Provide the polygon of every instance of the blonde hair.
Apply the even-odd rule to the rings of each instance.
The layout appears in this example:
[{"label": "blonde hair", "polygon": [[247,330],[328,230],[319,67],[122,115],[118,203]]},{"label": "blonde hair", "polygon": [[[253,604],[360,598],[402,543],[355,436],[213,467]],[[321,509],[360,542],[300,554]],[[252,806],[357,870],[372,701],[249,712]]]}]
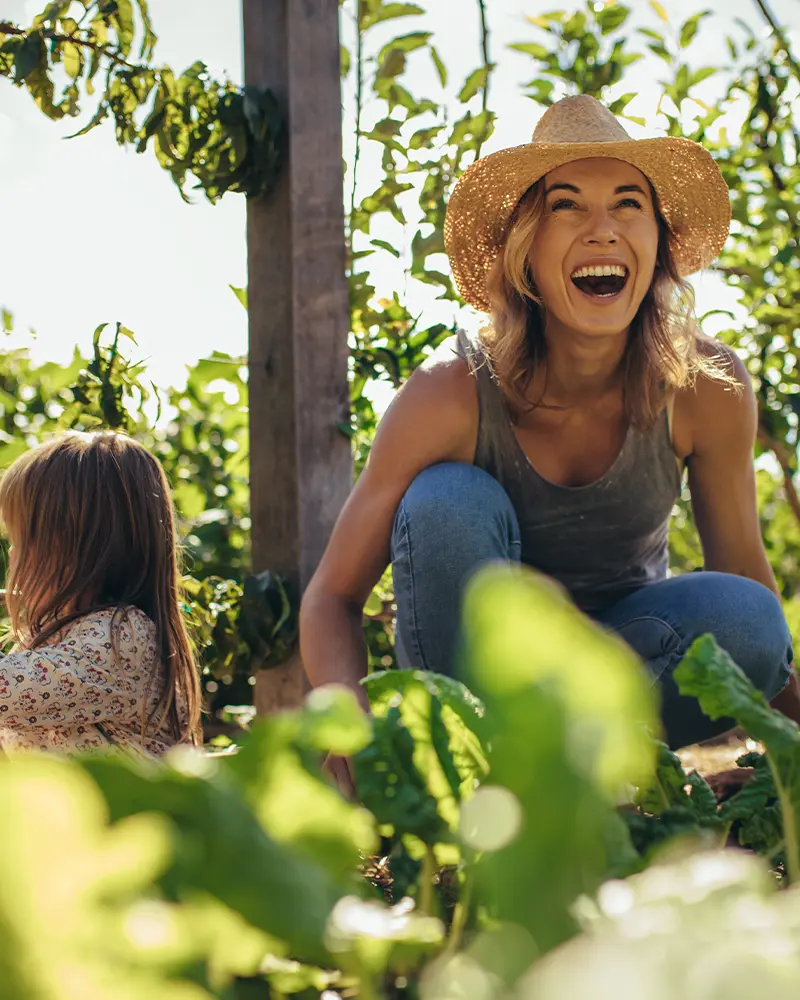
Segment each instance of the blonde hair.
[{"label": "blonde hair", "polygon": [[[653,424],[671,392],[691,384],[699,372],[729,384],[737,384],[728,362],[713,353],[697,349],[702,338],[694,318],[694,296],[690,285],[680,276],[670,249],[670,230],[657,208],[655,195],[652,191],[659,229],[656,271],[633,322],[624,359],[623,394],[626,415],[633,424],[643,429]],[[491,323],[481,331],[481,339],[510,409],[516,415],[537,406],[525,396],[534,370],[546,368],[547,354],[543,304],[535,288],[529,262],[530,247],[545,208],[544,181],[540,180],[530,189],[518,207],[505,245],[487,275],[487,287],[492,307]]]},{"label": "blonde hair", "polygon": [[[116,656],[118,625],[131,608],[138,608],[155,623],[159,660],[148,682],[146,705],[154,683],[160,688],[157,705],[148,717],[143,709],[142,732],[159,731],[165,724],[176,742],[200,740],[201,696],[198,671],[180,611],[181,590],[173,510],[169,487],[160,463],[139,443],[116,431],[85,434],[71,432],[39,446],[17,459],[0,479],[0,515],[12,543],[6,586],[6,600],[16,641],[28,648],[36,648],[71,622],[94,610],[113,609],[112,639]],[[162,682],[157,672],[163,668],[166,675]]]}]

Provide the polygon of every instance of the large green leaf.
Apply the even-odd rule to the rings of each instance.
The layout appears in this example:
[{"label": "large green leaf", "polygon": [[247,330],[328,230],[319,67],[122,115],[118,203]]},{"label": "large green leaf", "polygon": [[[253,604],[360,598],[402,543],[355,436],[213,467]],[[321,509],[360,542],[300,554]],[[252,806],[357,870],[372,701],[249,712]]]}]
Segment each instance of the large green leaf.
[{"label": "large green leaf", "polygon": [[588,621],[552,584],[523,569],[493,568],[482,571],[471,585],[465,603],[466,675],[471,687],[485,701],[492,785],[504,789],[518,804],[518,820],[513,809],[500,811],[486,798],[482,816],[474,816],[488,790],[480,789],[470,806],[471,821],[493,838],[497,850],[486,854],[479,867],[480,884],[494,916],[511,927],[495,936],[488,962],[497,974],[514,980],[535,952],[544,953],[570,937],[577,930],[571,908],[578,895],[595,891],[607,870],[618,862],[623,830],[610,837],[614,804],[626,785],[647,781],[653,766],[653,746],[648,732],[657,726],[656,705],[650,680],[629,649]]},{"label": "large green leaf", "polygon": [[327,751],[346,756],[358,752],[371,740],[371,726],[349,691],[322,688],[310,695],[309,706],[302,711],[259,720],[242,742],[238,753],[219,762],[223,771],[237,786],[268,834],[276,841],[291,847],[308,859],[310,864],[323,866],[329,878],[342,884],[349,883],[361,857],[373,853],[377,846],[373,819],[363,808],[347,801],[322,774],[319,763]]},{"label": "large green leaf", "polygon": [[208,894],[242,916],[249,924],[286,943],[296,956],[317,960],[325,956],[322,941],[326,919],[340,893],[325,869],[268,835],[232,781],[223,779],[217,764],[189,751],[187,756],[175,758],[173,766],[149,764],[120,757],[85,757],[80,764],[106,798],[112,821],[152,812],[161,813],[173,823],[177,832],[173,862],[164,877],[165,889],[176,898],[185,899],[199,893]]},{"label": "large green leaf", "polygon": [[0,763],[0,797],[4,819],[0,832],[0,986],[4,1000],[73,1000],[90,996],[99,1000],[210,1000],[210,995],[175,972],[195,957],[190,926],[153,895],[155,880],[169,863],[173,848],[170,824],[162,817],[150,814],[128,818],[109,828],[106,806],[94,783],[75,764],[53,759],[32,757]]},{"label": "large green leaf", "polygon": [[697,639],[673,674],[681,692],[697,698],[703,711],[712,719],[731,718],[765,746],[781,809],[788,874],[792,882],[800,882],[800,731],[797,724],[769,706],[763,694],[755,688],[745,674],[717,644],[711,635]]}]

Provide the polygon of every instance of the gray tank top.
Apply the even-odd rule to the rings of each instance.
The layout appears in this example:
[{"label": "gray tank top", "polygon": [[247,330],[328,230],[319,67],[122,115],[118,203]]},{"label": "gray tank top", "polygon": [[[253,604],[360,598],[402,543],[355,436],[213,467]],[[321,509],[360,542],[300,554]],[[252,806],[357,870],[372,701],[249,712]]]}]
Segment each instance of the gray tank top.
[{"label": "gray tank top", "polygon": [[516,512],[521,532],[522,562],[563,583],[579,608],[589,612],[602,610],[641,586],[665,579],[668,564],[667,539],[669,516],[681,489],[681,478],[672,444],[667,410],[646,433],[629,426],[622,449],[608,471],[596,481],[580,488],[556,485],[542,477],[530,463],[517,439],[503,395],[480,344],[462,331],[458,335],[458,354],[467,361],[477,382],[479,406],[479,430],[474,464],[491,474],[506,491]]}]

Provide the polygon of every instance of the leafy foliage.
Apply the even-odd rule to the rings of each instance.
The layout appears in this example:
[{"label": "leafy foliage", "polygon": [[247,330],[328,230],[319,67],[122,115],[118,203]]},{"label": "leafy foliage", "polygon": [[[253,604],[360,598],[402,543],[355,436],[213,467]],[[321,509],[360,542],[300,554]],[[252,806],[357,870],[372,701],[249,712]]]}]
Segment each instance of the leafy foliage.
[{"label": "leafy foliage", "polygon": [[[142,366],[127,356],[136,346],[132,333],[117,323],[113,333],[103,324],[94,333],[92,358],[82,358],[77,350],[66,369],[55,364],[33,365],[25,348],[5,352],[0,361],[0,468],[5,468],[31,446],[61,429],[91,430],[104,426],[126,431],[143,441],[159,457],[172,484],[188,573],[184,579],[186,613],[201,655],[207,690],[213,708],[250,703],[253,672],[282,662],[296,638],[296,611],[281,579],[269,573],[248,574],[247,388],[242,360],[219,354],[200,362],[189,372],[185,389],[160,393],[143,383]],[[13,331],[13,317],[6,312],[5,326]]]},{"label": "leafy foliage", "polygon": [[762,693],[755,689],[747,677],[717,645],[710,635],[697,640],[675,672],[675,679],[682,693],[697,697],[703,711],[711,718],[730,717],[764,744],[774,784],[774,790],[780,804],[784,832],[783,839],[788,875],[793,884],[800,880],[800,731],[797,724],[769,707]]},{"label": "leafy foliage", "polygon": [[95,99],[96,108],[90,120],[75,135],[83,135],[111,117],[118,143],[143,153],[151,143],[160,166],[170,173],[183,198],[189,175],[212,203],[230,190],[256,196],[272,188],[280,166],[283,120],[272,92],[212,79],[204,63],[198,61],[178,75],[169,67],[151,63],[157,40],[145,0],[80,0],[81,16],[73,16],[74,4],[69,0],[57,0],[48,3],[27,29],[5,21],[0,22],[0,75],[27,89],[42,112],[54,120],[79,116],[86,101]]},{"label": "leafy foliage", "polygon": [[[759,754],[741,760],[756,767],[757,778],[719,809],[701,779],[686,775],[666,747],[655,754],[646,731],[656,725],[650,679],[621,644],[581,618],[564,598],[530,574],[486,570],[470,592],[466,634],[466,668],[483,701],[449,678],[394,671],[376,674],[366,682],[375,715],[364,715],[351,692],[335,686],[315,690],[301,709],[258,721],[233,751],[210,755],[185,747],[156,763],[116,753],[61,759],[30,755],[0,761],[0,794],[5,820],[0,830],[0,978],[6,1000],[67,1000],[159,997],[175,1000],[266,1000],[273,997],[356,997],[369,1000],[424,996],[559,997],[618,988],[622,976],[650,996],[706,998],[708,988],[743,997],[737,977],[754,967],[760,984],[795,986],[800,953],[800,907],[795,886],[777,895],[765,867],[752,858],[720,849],[719,827],[733,823],[769,834],[761,805],[775,791]],[[780,718],[741,691],[735,667],[714,662],[686,669],[705,705],[730,711],[726,698],[748,705],[771,754],[787,752]],[[680,809],[714,831],[714,845],[685,842],[679,858],[638,853],[616,804],[634,782],[643,816],[664,828],[659,847],[685,832],[672,821]],[[328,752],[355,756],[363,803],[349,802],[324,778],[320,762]],[[390,844],[393,906],[358,871],[378,848]]]}]

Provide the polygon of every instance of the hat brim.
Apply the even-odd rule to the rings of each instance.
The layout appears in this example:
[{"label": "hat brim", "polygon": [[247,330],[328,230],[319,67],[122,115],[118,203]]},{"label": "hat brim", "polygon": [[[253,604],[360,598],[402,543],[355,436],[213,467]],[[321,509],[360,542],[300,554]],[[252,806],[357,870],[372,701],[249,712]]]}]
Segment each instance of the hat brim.
[{"label": "hat brim", "polygon": [[612,158],[628,163],[640,170],[652,184],[661,212],[669,228],[671,251],[680,273],[685,277],[709,265],[721,251],[729,232],[731,210],[727,185],[711,155],[702,146],[685,138],[661,137],[650,139],[577,143],[549,143],[534,142],[498,151],[471,164],[458,181],[449,200],[444,231],[445,242],[455,282],[464,300],[483,312],[491,311],[486,284],[487,273],[506,241],[514,211],[527,190],[545,174],[572,161],[590,158]]}]

